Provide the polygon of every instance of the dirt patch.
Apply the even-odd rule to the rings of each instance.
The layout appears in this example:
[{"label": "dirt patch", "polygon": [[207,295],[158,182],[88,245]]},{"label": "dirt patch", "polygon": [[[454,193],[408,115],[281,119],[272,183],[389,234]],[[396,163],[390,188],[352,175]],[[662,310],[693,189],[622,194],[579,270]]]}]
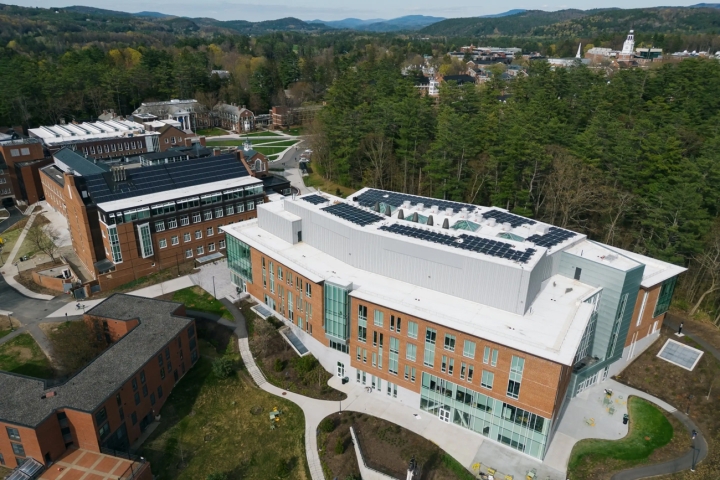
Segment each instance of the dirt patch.
[{"label": "dirt patch", "polygon": [[[318,444],[322,449],[321,456],[328,478],[344,479],[350,477],[359,478],[359,469],[349,430],[351,425],[355,431],[366,464],[374,469],[396,478],[405,478],[410,460],[414,457],[420,466],[420,480],[461,480],[470,479],[474,477],[432,442],[391,422],[356,412],[344,412],[326,418],[320,426]],[[332,430],[328,432],[329,426],[327,422],[331,422]]]},{"label": "dirt patch", "polygon": [[17,361],[25,363],[33,358],[33,353],[31,349],[26,347],[13,346],[6,349],[6,353],[13,356]]}]

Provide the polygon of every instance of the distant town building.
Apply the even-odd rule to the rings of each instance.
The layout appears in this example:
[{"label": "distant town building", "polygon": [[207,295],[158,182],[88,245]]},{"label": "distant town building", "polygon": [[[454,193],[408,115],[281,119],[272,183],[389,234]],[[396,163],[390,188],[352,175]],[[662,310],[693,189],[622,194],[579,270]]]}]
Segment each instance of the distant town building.
[{"label": "distant town building", "polygon": [[52,154],[64,148],[70,148],[94,159],[108,159],[131,156],[142,153],[160,151],[159,133],[148,130],[142,124],[118,118],[114,120],[63,124],[39,127],[29,130],[29,135],[42,141],[48,151]]},{"label": "distant town building", "polygon": [[214,109],[213,114],[217,120],[214,126],[219,126],[223,129],[233,131],[238,133],[243,132],[249,132],[255,130],[255,117],[254,113],[243,105],[239,106],[236,103],[228,104],[221,102]]},{"label": "distant town building", "polygon": [[190,133],[197,130],[198,126],[198,114],[205,109],[194,99],[172,99],[168,101],[152,102],[142,103],[141,106],[132,113],[132,118],[139,123],[144,123],[156,120],[162,120],[169,119],[174,120],[180,124],[179,128],[184,131]]},{"label": "distant town building", "polygon": [[222,79],[226,79],[230,77],[230,72],[226,70],[212,70],[211,72],[211,76],[215,75]]}]

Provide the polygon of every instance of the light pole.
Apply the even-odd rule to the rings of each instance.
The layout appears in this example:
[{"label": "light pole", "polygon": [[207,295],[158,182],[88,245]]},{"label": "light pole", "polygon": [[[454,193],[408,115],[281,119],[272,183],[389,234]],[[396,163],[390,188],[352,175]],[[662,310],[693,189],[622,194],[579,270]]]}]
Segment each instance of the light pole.
[{"label": "light pole", "polygon": [[216,295],[215,284],[214,280],[214,276],[212,276],[213,291],[213,295],[216,299],[217,298]]},{"label": "light pole", "polygon": [[697,432],[696,430],[692,430],[692,437],[691,435],[692,441],[692,457],[691,472],[694,472],[695,470],[697,458],[697,449],[695,445],[695,441],[697,436]]},{"label": "light pole", "polygon": [[686,411],[686,415],[689,415],[690,407],[691,400],[695,397],[691,394],[687,396],[688,402]]}]

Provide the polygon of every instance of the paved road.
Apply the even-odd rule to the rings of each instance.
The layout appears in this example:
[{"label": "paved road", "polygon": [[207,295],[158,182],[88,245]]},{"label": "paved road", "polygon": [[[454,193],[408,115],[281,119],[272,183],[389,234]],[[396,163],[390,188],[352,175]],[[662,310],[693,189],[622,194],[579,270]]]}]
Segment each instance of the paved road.
[{"label": "paved road", "polygon": [[70,299],[66,296],[60,296],[56,297],[52,300],[46,301],[28,298],[21,294],[16,290],[8,285],[6,281],[0,275],[0,305],[2,309],[13,312],[13,317],[21,322],[22,326],[11,334],[0,339],[0,344],[5,343],[20,334],[26,332],[31,334],[46,354],[52,355],[50,343],[47,338],[39,328],[39,324],[44,321],[46,316],[65,305]]},{"label": "paved road", "polygon": [[1,222],[0,223],[0,232],[3,232],[14,225],[21,220],[25,216],[15,207],[11,207],[7,209],[11,216]]}]

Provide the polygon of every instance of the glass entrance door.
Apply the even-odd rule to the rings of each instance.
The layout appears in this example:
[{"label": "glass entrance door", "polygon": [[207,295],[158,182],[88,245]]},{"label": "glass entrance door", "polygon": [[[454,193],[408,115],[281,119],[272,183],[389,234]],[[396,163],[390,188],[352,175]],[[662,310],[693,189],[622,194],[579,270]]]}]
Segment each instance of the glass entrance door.
[{"label": "glass entrance door", "polygon": [[337,376],[341,378],[342,378],[345,376],[344,371],[344,363],[340,362],[337,362]]},{"label": "glass entrance door", "polygon": [[441,420],[447,423],[451,422],[450,421],[450,410],[446,407],[440,407],[438,410],[438,415],[440,419]]}]

